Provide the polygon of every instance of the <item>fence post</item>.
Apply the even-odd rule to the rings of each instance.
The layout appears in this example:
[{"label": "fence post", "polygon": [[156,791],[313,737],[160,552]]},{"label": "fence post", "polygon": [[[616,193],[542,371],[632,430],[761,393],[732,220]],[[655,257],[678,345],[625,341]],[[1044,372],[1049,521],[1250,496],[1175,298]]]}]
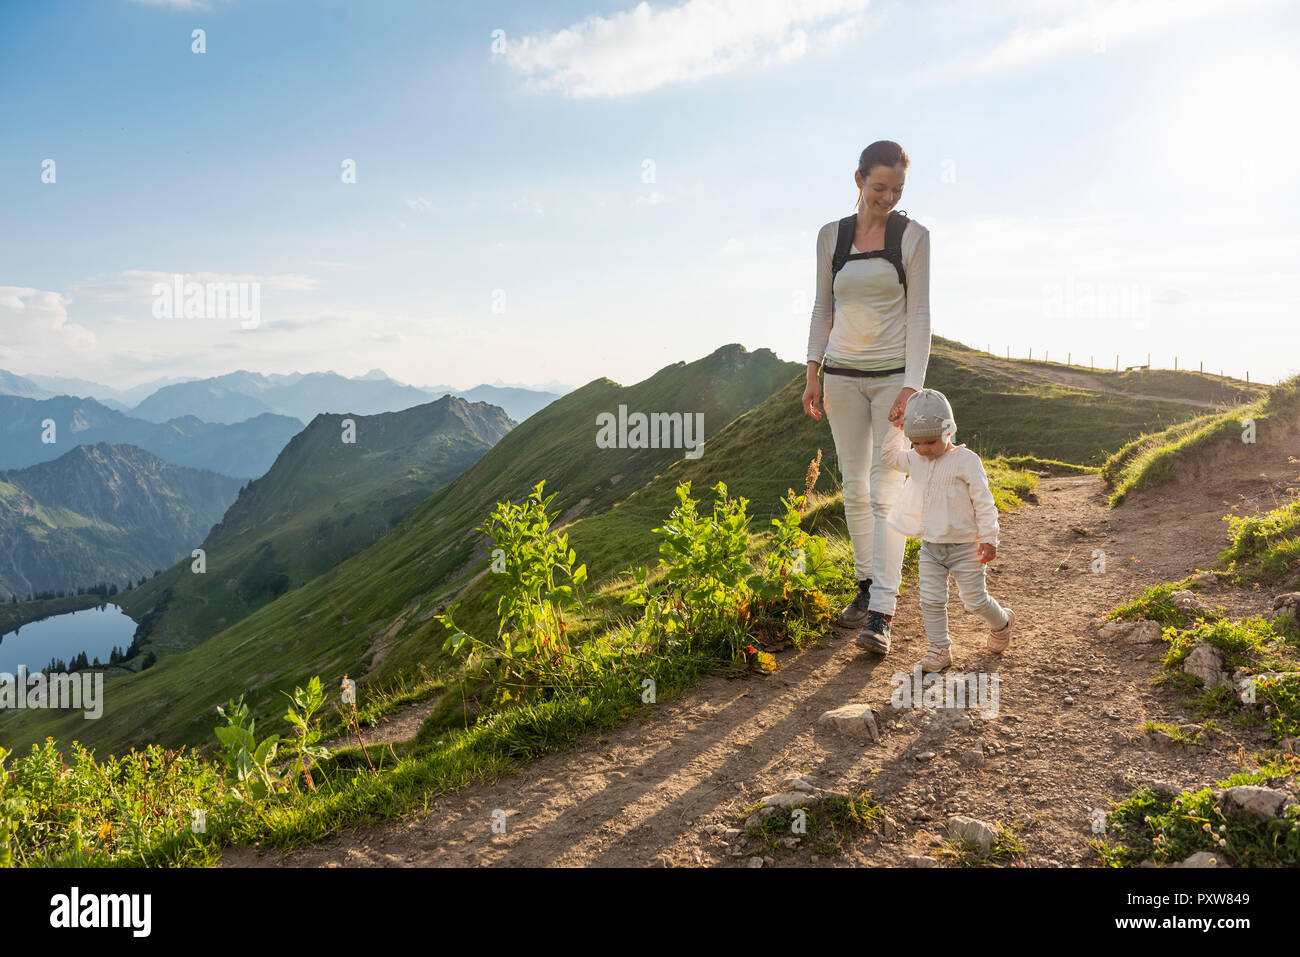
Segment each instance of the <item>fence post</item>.
[{"label": "fence post", "polygon": [[1178,371],[1178,358],[1175,354],[1174,361],[1174,371]]}]

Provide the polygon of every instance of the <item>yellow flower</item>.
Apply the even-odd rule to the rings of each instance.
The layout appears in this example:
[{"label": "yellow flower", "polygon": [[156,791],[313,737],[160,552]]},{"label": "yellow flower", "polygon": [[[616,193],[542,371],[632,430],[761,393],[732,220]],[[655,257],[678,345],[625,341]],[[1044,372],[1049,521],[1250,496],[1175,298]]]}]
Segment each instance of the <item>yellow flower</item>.
[{"label": "yellow flower", "polygon": [[99,827],[98,836],[101,839],[107,839],[111,837],[112,833],[112,826],[111,822],[105,822]]}]

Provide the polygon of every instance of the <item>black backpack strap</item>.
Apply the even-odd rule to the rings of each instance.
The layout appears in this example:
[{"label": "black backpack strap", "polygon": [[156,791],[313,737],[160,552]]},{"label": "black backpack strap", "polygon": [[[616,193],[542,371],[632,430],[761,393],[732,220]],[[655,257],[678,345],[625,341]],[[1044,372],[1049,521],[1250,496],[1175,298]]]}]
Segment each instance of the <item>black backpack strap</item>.
[{"label": "black backpack strap", "polygon": [[835,277],[848,259],[856,227],[857,217],[856,213],[843,218],[839,222],[837,241],[832,263],[832,274],[831,278],[833,287]]},{"label": "black backpack strap", "polygon": [[907,279],[902,257],[902,237],[909,220],[905,212],[899,210],[895,210],[890,213],[886,226],[885,247],[886,257],[894,264],[906,297],[907,285]]},{"label": "black backpack strap", "polygon": [[839,220],[837,243],[832,263],[832,289],[836,275],[846,262],[853,259],[885,258],[894,265],[906,297],[907,281],[902,254],[902,238],[909,220],[905,212],[898,209],[890,212],[886,225],[885,249],[862,253],[850,254],[857,223],[857,213]]}]

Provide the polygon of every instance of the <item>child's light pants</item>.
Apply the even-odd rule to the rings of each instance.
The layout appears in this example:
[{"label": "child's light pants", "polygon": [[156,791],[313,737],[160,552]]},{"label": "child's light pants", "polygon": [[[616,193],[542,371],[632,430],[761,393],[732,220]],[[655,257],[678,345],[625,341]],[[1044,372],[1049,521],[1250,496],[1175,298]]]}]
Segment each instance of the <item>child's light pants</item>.
[{"label": "child's light pants", "polygon": [[946,648],[951,642],[948,632],[947,606],[949,572],[957,584],[958,592],[966,610],[981,617],[991,630],[999,630],[1010,620],[1001,607],[986,591],[985,566],[976,556],[976,543],[936,543],[923,541],[919,555],[919,596],[923,621],[928,643]]}]

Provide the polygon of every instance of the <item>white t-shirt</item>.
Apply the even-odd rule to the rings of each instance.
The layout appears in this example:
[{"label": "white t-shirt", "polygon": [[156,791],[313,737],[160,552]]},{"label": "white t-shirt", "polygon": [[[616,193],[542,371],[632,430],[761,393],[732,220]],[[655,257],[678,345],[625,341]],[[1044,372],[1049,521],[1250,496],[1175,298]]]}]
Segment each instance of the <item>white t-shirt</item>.
[{"label": "white t-shirt", "polygon": [[[832,291],[831,269],[838,232],[838,220],[825,224],[819,231],[816,248],[817,268],[816,295],[811,317],[807,359],[821,363],[827,358],[884,369],[895,363],[905,367],[904,385],[918,390],[923,388],[930,350],[931,327],[929,309],[929,230],[910,218],[902,236],[901,250],[908,283],[906,298],[895,267],[883,257],[847,261],[836,275]],[[849,252],[861,252],[854,245]],[[832,328],[832,307],[836,318]]]}]

